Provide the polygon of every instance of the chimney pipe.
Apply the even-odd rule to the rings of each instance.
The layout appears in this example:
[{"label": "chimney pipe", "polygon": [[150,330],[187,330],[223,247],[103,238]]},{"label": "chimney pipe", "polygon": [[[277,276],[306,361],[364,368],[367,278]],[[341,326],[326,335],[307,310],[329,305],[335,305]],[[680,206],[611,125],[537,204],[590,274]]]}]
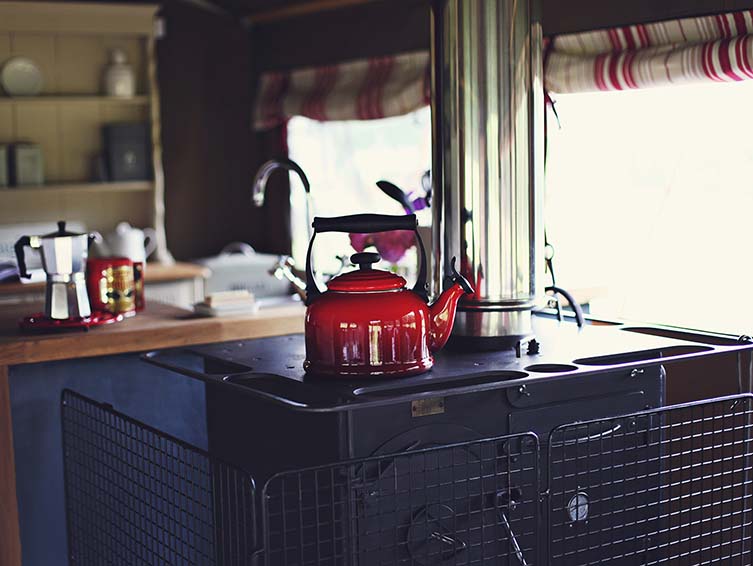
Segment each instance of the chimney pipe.
[{"label": "chimney pipe", "polygon": [[539,0],[434,0],[432,4],[432,28],[433,212],[434,260],[431,292],[435,296],[448,285],[449,262],[456,255],[463,275],[475,286],[475,294],[460,300],[452,341],[481,349],[507,348],[531,334],[532,311],[540,295],[544,264],[539,259],[543,238],[542,208],[544,119],[542,47],[542,35]]}]

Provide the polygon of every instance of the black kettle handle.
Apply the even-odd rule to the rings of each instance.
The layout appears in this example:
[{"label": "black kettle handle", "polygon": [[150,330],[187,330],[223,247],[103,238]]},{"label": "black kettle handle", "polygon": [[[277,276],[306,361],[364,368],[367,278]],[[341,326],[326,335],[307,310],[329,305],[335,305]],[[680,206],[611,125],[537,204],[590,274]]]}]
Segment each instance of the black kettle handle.
[{"label": "black kettle handle", "polygon": [[27,270],[25,259],[25,252],[24,248],[31,245],[31,241],[29,236],[22,236],[14,245],[19,272],[19,276],[27,279],[31,277]]},{"label": "black kettle handle", "polygon": [[399,230],[416,230],[418,225],[416,214],[402,215],[358,214],[338,217],[315,217],[313,223],[314,231],[319,233],[332,232],[359,233],[372,233]]},{"label": "black kettle handle", "polygon": [[309,304],[321,294],[315,278],[312,263],[312,254],[313,244],[317,233],[335,232],[354,233],[372,233],[399,230],[414,231],[420,254],[419,274],[413,290],[426,301],[428,297],[426,251],[418,230],[418,221],[415,214],[402,215],[358,214],[338,217],[315,217],[312,224],[313,232],[309,243],[306,260],[306,304]]}]

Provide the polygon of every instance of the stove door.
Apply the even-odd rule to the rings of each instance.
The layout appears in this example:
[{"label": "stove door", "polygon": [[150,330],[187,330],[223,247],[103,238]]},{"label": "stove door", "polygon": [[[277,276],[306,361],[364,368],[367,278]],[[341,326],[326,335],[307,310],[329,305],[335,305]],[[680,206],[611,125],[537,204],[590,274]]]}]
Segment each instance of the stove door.
[{"label": "stove door", "polygon": [[264,533],[267,565],[351,565],[365,566],[391,564],[439,565],[492,563],[506,565],[532,565],[538,563],[538,438],[532,434],[522,434],[355,460],[324,467],[284,473],[273,477],[264,488]]},{"label": "stove door", "polygon": [[753,461],[753,396],[747,394],[638,412],[624,416],[563,425],[551,432],[548,449],[548,528],[550,564],[560,566],[585,566],[593,564],[632,566],[636,564],[698,566],[710,564],[750,564],[752,545],[750,516],[753,511],[750,478]]}]

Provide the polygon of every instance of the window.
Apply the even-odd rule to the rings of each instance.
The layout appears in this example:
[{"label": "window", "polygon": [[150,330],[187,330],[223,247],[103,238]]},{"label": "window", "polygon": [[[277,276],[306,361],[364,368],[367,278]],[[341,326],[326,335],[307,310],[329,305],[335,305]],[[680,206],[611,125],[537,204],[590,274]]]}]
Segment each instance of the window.
[{"label": "window", "polygon": [[[562,128],[550,119],[545,216],[548,236],[556,251],[554,259],[558,285],[591,297],[591,311],[600,315],[730,332],[753,332],[753,303],[747,299],[753,272],[748,254],[753,196],[750,185],[753,174],[753,114],[747,111],[753,92],[753,81],[737,83],[709,84],[617,92],[558,95],[556,105]],[[374,182],[384,178],[407,190],[420,188],[420,176],[430,165],[430,113],[428,107],[407,116],[367,122],[318,122],[296,117],[289,122],[290,154],[310,176],[315,214],[332,216],[362,212],[401,213],[401,207],[378,190]],[[336,256],[351,253],[346,236],[319,238],[317,264],[332,274],[341,266]],[[302,266],[308,237],[301,197],[294,194],[297,233],[294,239],[296,261]],[[420,219],[424,225],[430,222],[428,214]]]},{"label": "window", "polygon": [[[311,186],[312,216],[337,216],[362,213],[402,214],[403,210],[399,204],[387,197],[375,184],[384,178],[408,192],[421,189],[421,177],[431,164],[430,109],[425,108],[404,116],[368,121],[319,122],[302,117],[292,118],[288,124],[289,156],[299,164],[308,176]],[[317,238],[315,256],[317,269],[330,274],[338,271],[341,264],[337,257],[353,253],[347,235],[325,234]],[[291,203],[293,211],[293,257],[298,265],[304,265],[308,235],[303,189],[292,175],[294,184],[291,193]],[[419,218],[422,223],[430,223],[430,214],[427,209]]]},{"label": "window", "polygon": [[748,255],[753,195],[750,185],[753,178],[753,116],[748,110],[753,94],[753,81],[737,83],[709,84],[617,92],[561,95],[555,104],[563,127],[550,120],[546,210],[548,237],[555,247],[555,267],[558,284],[566,288],[599,288],[592,304],[592,313],[728,332],[749,332],[753,324],[753,304],[747,299],[753,271]]}]

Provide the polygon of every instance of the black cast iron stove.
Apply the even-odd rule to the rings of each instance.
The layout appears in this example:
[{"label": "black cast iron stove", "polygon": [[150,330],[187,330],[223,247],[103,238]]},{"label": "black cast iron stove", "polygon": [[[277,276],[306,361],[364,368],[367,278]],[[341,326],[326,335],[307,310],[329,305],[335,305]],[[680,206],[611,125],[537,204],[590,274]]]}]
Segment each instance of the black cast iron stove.
[{"label": "black cast iron stove", "polygon": [[[148,514],[146,532],[160,531],[160,540],[197,541],[197,533],[215,532],[202,559],[186,564],[348,565],[352,566],[481,564],[575,566],[604,563],[684,565],[750,563],[752,507],[750,493],[752,398],[748,393],[751,376],[749,339],[653,326],[591,325],[578,329],[574,324],[536,315],[533,328],[542,346],[537,354],[516,356],[516,352],[440,352],[433,370],[421,376],[388,380],[327,380],[303,374],[304,344],[302,334],[146,354],[149,362],[206,382],[209,444],[202,480],[185,478],[187,467],[170,465],[156,492],[162,495],[165,485],[198,485],[211,496],[198,523],[183,509],[196,503],[161,496],[184,520],[179,536]],[[736,359],[736,376],[712,376],[740,384],[734,397],[667,406],[665,399],[667,368],[707,363],[712,356]],[[98,455],[66,449],[67,458],[97,467]],[[126,437],[127,452],[143,455],[132,467],[151,469],[150,451],[131,447]],[[253,478],[260,491],[250,495],[236,485],[239,477]],[[72,529],[72,540],[89,540],[80,520]],[[98,517],[110,516],[100,510],[102,498],[91,498]],[[120,440],[129,426],[112,425]],[[94,416],[105,407],[83,410]],[[69,505],[77,491],[69,486]]]}]

